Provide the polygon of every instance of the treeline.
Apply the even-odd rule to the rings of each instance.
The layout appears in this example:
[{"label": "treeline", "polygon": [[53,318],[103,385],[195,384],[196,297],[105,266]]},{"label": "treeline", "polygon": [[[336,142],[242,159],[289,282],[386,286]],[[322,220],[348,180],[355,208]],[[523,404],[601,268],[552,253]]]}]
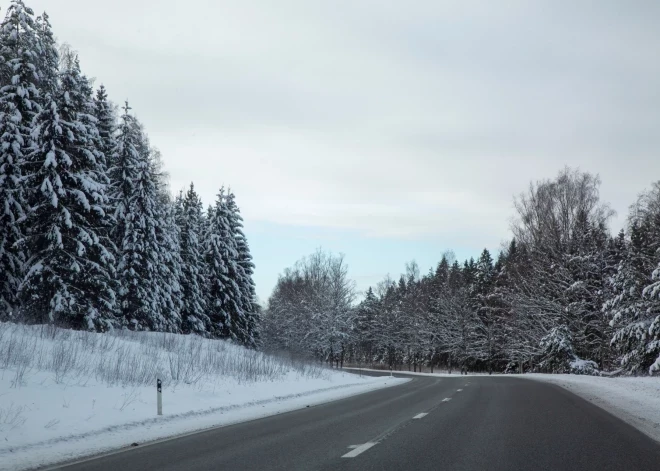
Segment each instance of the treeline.
[{"label": "treeline", "polygon": [[68,48],[57,46],[47,14],[35,18],[33,11],[20,0],[13,0],[0,27],[0,319],[36,323],[50,323],[71,328],[104,331],[112,328],[189,333],[234,339],[253,347],[258,341],[259,312],[252,277],[254,268],[234,194],[221,188],[215,203],[205,212],[193,186],[171,199],[159,152],[150,145],[147,135],[127,103],[118,114],[102,85],[95,91],[91,80],[82,73],[77,55]]},{"label": "treeline", "polygon": [[613,237],[607,224],[613,213],[599,198],[600,179],[587,173],[565,169],[554,179],[532,184],[526,193],[515,199],[517,218],[512,224],[513,239],[494,257],[486,248],[477,260],[472,259],[459,263],[450,252],[442,257],[435,270],[422,276],[414,261],[397,281],[387,278],[368,292],[356,307],[351,303],[354,291],[341,258],[320,252],[284,272],[270,298],[265,323],[266,344],[272,348],[286,348],[340,364],[347,362],[401,368],[464,368],[483,371],[514,372],[529,371],[592,374],[607,372],[626,374],[652,374],[660,370],[660,182],[641,195],[630,211],[626,228]]}]

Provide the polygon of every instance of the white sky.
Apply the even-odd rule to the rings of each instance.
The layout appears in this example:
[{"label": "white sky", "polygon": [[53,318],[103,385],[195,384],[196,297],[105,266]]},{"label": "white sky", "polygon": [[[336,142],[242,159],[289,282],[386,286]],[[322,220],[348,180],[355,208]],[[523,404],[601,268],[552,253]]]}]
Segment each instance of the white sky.
[{"label": "white sky", "polygon": [[[434,239],[443,248],[459,247],[477,253],[485,246],[496,249],[507,236],[513,196],[526,188],[530,180],[553,177],[565,164],[602,175],[602,195],[619,214],[612,226],[619,227],[636,195],[660,176],[660,92],[660,27],[660,1],[520,1],[254,0],[248,1],[172,0],[26,0],[37,11],[48,10],[57,38],[79,50],[83,71],[105,84],[113,101],[128,99],[165,159],[174,191],[194,181],[207,205],[223,182],[234,188],[249,229],[264,224],[313,228],[322,245],[328,231],[349,231],[357,246],[365,239],[399,241],[408,248],[413,241]],[[268,273],[259,289],[265,297],[282,267],[255,259]],[[357,277],[373,272],[367,258],[354,270]],[[296,246],[294,239],[282,235],[281,245]],[[350,263],[350,241],[345,246]]]}]

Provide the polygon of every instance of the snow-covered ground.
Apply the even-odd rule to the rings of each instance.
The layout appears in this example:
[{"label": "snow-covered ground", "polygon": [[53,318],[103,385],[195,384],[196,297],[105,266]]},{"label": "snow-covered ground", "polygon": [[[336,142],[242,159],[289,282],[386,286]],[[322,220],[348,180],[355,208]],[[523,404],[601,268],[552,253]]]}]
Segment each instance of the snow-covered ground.
[{"label": "snow-covered ground", "polygon": [[[107,451],[131,445],[279,413],[406,382],[400,379],[364,377],[330,370],[285,358],[269,356],[224,342],[171,334],[122,332],[103,334],[71,331],[42,326],[23,326],[0,322],[0,470],[25,469]],[[163,416],[156,415],[156,377],[163,381]]]},{"label": "snow-covered ground", "polygon": [[526,374],[524,375],[510,375],[536,380],[549,382],[560,386],[606,410],[660,442],[660,377],[617,377],[613,378],[576,375]]}]

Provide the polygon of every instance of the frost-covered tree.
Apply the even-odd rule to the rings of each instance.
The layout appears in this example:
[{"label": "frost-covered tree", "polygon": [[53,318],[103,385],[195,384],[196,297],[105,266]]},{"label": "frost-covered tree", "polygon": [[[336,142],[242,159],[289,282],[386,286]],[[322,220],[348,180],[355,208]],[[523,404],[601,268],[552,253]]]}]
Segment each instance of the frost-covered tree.
[{"label": "frost-covered tree", "polygon": [[632,209],[630,217],[630,238],[613,281],[614,295],[604,304],[604,309],[611,317],[610,323],[614,330],[612,345],[620,355],[621,366],[630,373],[641,374],[654,373],[660,369],[660,298],[658,294],[658,266],[660,259],[660,183],[656,183],[650,191],[644,193]]},{"label": "frost-covered tree", "polygon": [[360,362],[373,362],[376,346],[376,329],[379,327],[378,322],[378,314],[380,310],[379,301],[375,294],[373,289],[369,286],[364,298],[358,305],[355,310],[354,316],[353,337],[354,337],[357,349],[355,355]]},{"label": "frost-covered tree", "polygon": [[496,279],[496,273],[492,258],[488,250],[484,249],[477,263],[474,288],[472,296],[478,320],[476,331],[481,357],[487,362],[489,374],[493,372],[493,363],[496,358],[502,336],[500,317],[501,312],[497,297],[493,296],[493,290]]},{"label": "frost-covered tree", "polygon": [[92,113],[96,120],[96,124],[100,140],[100,149],[105,157],[105,162],[106,166],[110,166],[117,147],[116,134],[116,119],[114,111],[111,104],[108,100],[107,92],[104,86],[100,85],[93,99],[93,106]]},{"label": "frost-covered tree", "polygon": [[171,320],[176,331],[181,331],[181,312],[183,304],[183,296],[181,286],[183,263],[181,259],[179,236],[179,229],[176,223],[174,212],[169,196],[164,194],[161,187],[160,196],[158,200],[159,228],[157,233],[160,261],[158,265],[158,278],[156,282],[160,299],[162,303],[163,316]]},{"label": "frost-covered tree", "polygon": [[37,147],[26,157],[28,199],[31,207],[25,244],[28,255],[26,274],[19,290],[24,315],[32,322],[47,322],[84,329],[106,330],[112,327],[115,295],[112,285],[114,274],[114,259],[109,249],[111,242],[103,234],[108,223],[106,212],[108,200],[99,164],[102,154],[96,147],[97,129],[85,119],[88,104],[83,80],[76,60],[63,72],[57,96],[48,95],[47,103],[37,116],[33,137]]},{"label": "frost-covered tree", "polygon": [[235,200],[235,195],[230,191],[227,192],[226,201],[228,220],[232,236],[236,250],[236,276],[235,280],[238,285],[240,292],[240,298],[239,302],[243,313],[245,325],[244,336],[241,340],[244,344],[252,347],[256,346],[259,341],[259,307],[256,301],[256,293],[255,284],[253,279],[254,265],[247,239],[243,230],[243,220]]},{"label": "frost-covered tree", "polygon": [[39,71],[39,79],[38,86],[41,97],[45,100],[47,94],[56,95],[58,87],[58,80],[59,56],[57,50],[57,45],[52,30],[48,15],[44,12],[41,16],[37,17],[35,26],[39,46],[37,50],[36,58],[37,67]]},{"label": "frost-covered tree", "polygon": [[5,19],[0,26],[0,115],[0,318],[8,316],[17,305],[16,293],[23,274],[24,252],[18,248],[17,243],[22,237],[21,223],[28,211],[25,199],[22,175],[22,167],[25,158],[33,149],[31,133],[33,118],[39,110],[39,93],[37,87],[40,75],[37,53],[39,49],[33,12],[19,0],[14,0],[9,7]]},{"label": "frost-covered tree", "polygon": [[220,188],[215,205],[207,215],[208,221],[208,232],[204,254],[206,265],[208,298],[207,299],[208,314],[211,322],[211,332],[212,336],[238,339],[236,321],[235,317],[240,308],[237,302],[240,297],[240,289],[231,275],[235,272],[230,266],[236,258],[236,250],[233,244],[225,201],[226,196],[224,188]]},{"label": "frost-covered tree", "polygon": [[142,129],[134,116],[129,113],[130,107],[126,103],[118,131],[117,146],[110,172],[116,205],[115,214],[116,223],[113,233],[119,252],[118,270],[120,307],[119,312],[123,324],[132,329],[177,332],[180,327],[180,320],[171,299],[163,296],[162,266],[164,251],[161,238],[164,224],[156,176],[148,155]]},{"label": "frost-covered tree", "polygon": [[174,331],[180,331],[181,325],[182,293],[181,289],[182,267],[179,238],[179,230],[177,225],[169,188],[169,174],[165,171],[162,156],[159,150],[152,147],[140,123],[136,121],[140,129],[141,138],[137,151],[148,158],[150,171],[156,188],[157,201],[158,229],[156,234],[159,250],[159,259],[156,282],[157,294],[161,301],[163,318],[172,320]]},{"label": "frost-covered tree", "polygon": [[302,354],[316,357],[341,366],[350,346],[354,321],[353,317],[354,283],[347,277],[347,266],[342,255],[336,256],[319,250],[310,256],[302,259],[281,275],[270,299],[265,321],[269,325],[274,326],[279,334],[278,338],[267,332],[266,345],[276,347],[285,347]]},{"label": "frost-covered tree", "polygon": [[202,243],[202,235],[205,223],[202,210],[202,203],[191,182],[190,187],[183,197],[179,197],[177,204],[176,218],[179,231],[179,237],[182,268],[181,284],[182,294],[182,329],[184,333],[191,333],[204,334],[208,332],[210,325],[210,320],[206,313],[206,288],[204,254]]}]

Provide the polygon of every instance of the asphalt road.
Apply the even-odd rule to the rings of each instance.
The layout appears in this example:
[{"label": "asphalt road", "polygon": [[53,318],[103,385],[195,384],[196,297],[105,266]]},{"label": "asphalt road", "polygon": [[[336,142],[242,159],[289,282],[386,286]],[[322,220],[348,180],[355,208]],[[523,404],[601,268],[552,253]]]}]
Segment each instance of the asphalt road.
[{"label": "asphalt road", "polygon": [[63,467],[65,471],[278,470],[403,470],[502,471],[529,470],[660,471],[660,445],[630,426],[588,402],[554,385],[523,379],[504,377],[457,376],[450,378],[415,377],[405,384],[318,406],[144,446]]}]

